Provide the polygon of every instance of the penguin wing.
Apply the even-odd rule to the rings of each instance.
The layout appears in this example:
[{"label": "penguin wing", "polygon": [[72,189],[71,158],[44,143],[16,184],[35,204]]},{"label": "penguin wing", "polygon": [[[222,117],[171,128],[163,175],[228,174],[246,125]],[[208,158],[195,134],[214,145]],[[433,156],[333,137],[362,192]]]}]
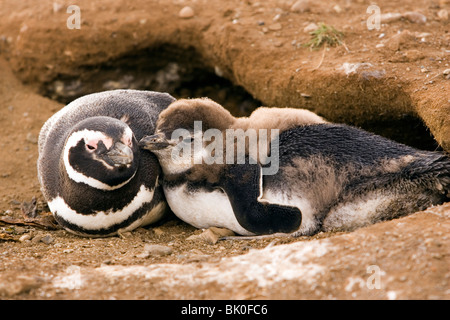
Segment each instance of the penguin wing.
[{"label": "penguin wing", "polygon": [[263,182],[262,167],[258,164],[249,164],[238,164],[226,165],[220,183],[220,188],[227,194],[236,218],[241,226],[247,230],[256,234],[288,233],[293,232],[299,229],[301,222],[301,211],[296,207],[270,203],[262,199],[263,189]]}]

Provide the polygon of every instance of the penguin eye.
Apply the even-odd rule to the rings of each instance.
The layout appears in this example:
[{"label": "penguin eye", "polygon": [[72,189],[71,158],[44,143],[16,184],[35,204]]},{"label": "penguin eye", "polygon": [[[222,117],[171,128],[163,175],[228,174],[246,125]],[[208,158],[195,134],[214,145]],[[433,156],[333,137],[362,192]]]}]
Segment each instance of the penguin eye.
[{"label": "penguin eye", "polygon": [[96,150],[100,141],[96,139],[86,139],[85,142],[85,146],[87,151],[92,152]]},{"label": "penguin eye", "polygon": [[94,151],[96,148],[96,146],[88,144],[86,144],[86,147],[88,151]]}]

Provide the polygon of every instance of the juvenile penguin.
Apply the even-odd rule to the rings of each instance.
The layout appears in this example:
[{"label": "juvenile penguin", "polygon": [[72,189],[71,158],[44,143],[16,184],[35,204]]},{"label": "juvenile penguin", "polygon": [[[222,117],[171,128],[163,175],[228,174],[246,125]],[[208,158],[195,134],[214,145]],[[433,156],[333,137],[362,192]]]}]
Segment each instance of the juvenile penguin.
[{"label": "juvenile penguin", "polygon": [[[163,187],[169,206],[178,217],[198,228],[219,227],[228,228],[241,235],[255,235],[281,233],[297,236],[314,234],[320,231],[342,230],[347,231],[381,221],[405,215],[449,200],[450,178],[450,158],[443,153],[421,151],[350,126],[330,123],[303,110],[281,109],[261,110],[247,118],[237,119],[217,103],[207,99],[177,100],[161,113],[157,123],[156,134],[142,139],[139,144],[157,155],[163,170]],[[244,149],[245,161],[230,163],[210,160],[231,159],[236,161],[236,153],[229,159],[225,154],[239,148],[237,138],[225,133],[231,130],[243,129],[278,129],[278,135],[271,139],[270,152],[268,156],[255,159],[251,155],[252,147]],[[232,148],[223,147],[222,151],[216,141],[232,137]],[[263,173],[274,162],[278,162],[278,171]],[[264,136],[258,135],[259,141],[264,140]],[[279,121],[287,116],[288,122]],[[223,151],[221,157],[214,157]],[[228,139],[223,145],[229,145]]]},{"label": "juvenile penguin", "polygon": [[161,218],[165,210],[166,205],[162,190],[158,186],[158,181],[161,171],[158,161],[153,154],[139,149],[138,142],[143,136],[154,133],[155,125],[159,113],[175,100],[169,94],[146,91],[128,90],[113,90],[84,96],[73,101],[53,115],[43,126],[40,132],[38,144],[39,153],[38,164],[38,176],[42,192],[57,222],[67,230],[78,235],[95,237],[112,235],[154,222]]}]

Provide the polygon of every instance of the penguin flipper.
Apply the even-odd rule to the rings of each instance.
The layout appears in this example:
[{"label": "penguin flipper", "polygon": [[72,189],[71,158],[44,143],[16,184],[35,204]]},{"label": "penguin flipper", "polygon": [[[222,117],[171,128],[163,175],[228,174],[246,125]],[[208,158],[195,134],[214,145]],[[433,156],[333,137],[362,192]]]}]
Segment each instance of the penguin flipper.
[{"label": "penguin flipper", "polygon": [[270,203],[262,199],[263,189],[263,183],[262,167],[258,164],[249,164],[238,164],[226,165],[222,181],[220,182],[220,186],[227,195],[239,224],[247,230],[256,234],[289,233],[293,232],[299,229],[302,217],[301,212],[297,207]]}]

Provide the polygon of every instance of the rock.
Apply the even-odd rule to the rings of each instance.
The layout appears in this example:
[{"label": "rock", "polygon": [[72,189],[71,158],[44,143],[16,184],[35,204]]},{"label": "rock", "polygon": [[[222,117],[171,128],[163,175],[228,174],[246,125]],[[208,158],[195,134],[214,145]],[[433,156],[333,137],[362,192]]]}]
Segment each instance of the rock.
[{"label": "rock", "polygon": [[160,236],[164,234],[165,232],[165,231],[158,227],[156,227],[151,230],[154,232],[156,236]]},{"label": "rock", "polygon": [[308,33],[318,29],[318,25],[314,23],[311,23],[309,24],[302,30],[306,33]]},{"label": "rock", "polygon": [[202,254],[192,254],[187,257],[185,261],[187,263],[200,262],[207,261],[210,257],[210,255]]},{"label": "rock", "polygon": [[[412,49],[414,50],[409,50],[404,52],[398,57],[396,53],[393,57],[392,57],[388,59],[388,61],[393,62],[412,62],[424,59],[425,58],[425,54],[418,50],[416,50]],[[399,53],[401,52],[396,52]]]},{"label": "rock", "polygon": [[179,13],[179,17],[184,19],[188,19],[194,17],[195,13],[193,9],[191,7],[187,6],[186,6],[182,8]]},{"label": "rock", "polygon": [[337,4],[333,7],[333,9],[334,11],[339,14],[340,13],[344,10]]},{"label": "rock", "polygon": [[269,30],[273,31],[277,31],[282,29],[282,25],[280,23],[277,23],[273,24],[268,27],[269,29]]},{"label": "rock", "polygon": [[62,10],[60,9],[63,9],[64,5],[56,2],[53,2],[53,12],[56,13]]},{"label": "rock", "polygon": [[20,275],[14,278],[8,277],[3,274],[0,278],[0,296],[12,297],[19,294],[28,292],[32,289],[38,288],[42,284],[42,280],[40,278],[22,275]]},{"label": "rock", "polygon": [[23,242],[31,239],[31,235],[29,234],[26,234],[22,235],[19,239],[20,242]]},{"label": "rock", "polygon": [[144,250],[143,254],[148,254],[148,256],[164,256],[172,254],[173,250],[170,247],[162,245],[157,245],[147,244],[144,246]]},{"label": "rock", "polygon": [[443,21],[447,21],[449,18],[449,14],[447,10],[446,9],[442,9],[438,11],[437,15],[439,19]]},{"label": "rock", "polygon": [[413,23],[422,24],[426,23],[427,19],[426,16],[420,13],[416,12],[407,12],[403,14],[403,17]]},{"label": "rock", "polygon": [[[449,80],[450,78],[450,69],[447,69],[443,71],[443,76],[444,74],[445,79]],[[450,103],[450,100],[449,101]]]},{"label": "rock", "polygon": [[42,237],[40,241],[48,245],[54,242],[54,238],[50,235],[46,235]]},{"label": "rock", "polygon": [[234,232],[228,229],[224,228],[211,227],[211,228],[204,230],[201,234],[189,236],[186,240],[193,241],[203,241],[211,245],[216,244],[220,238],[228,236],[235,236]]},{"label": "rock", "polygon": [[413,23],[422,24],[424,24],[427,20],[426,16],[420,13],[416,12],[408,12],[404,13],[388,13],[382,14],[380,15],[380,19],[381,23],[389,23],[397,21],[403,18],[407,19],[408,20]]},{"label": "rock", "polygon": [[379,70],[367,71],[362,71],[360,74],[362,78],[366,79],[364,80],[369,80],[370,78],[374,78],[378,79],[382,78],[386,75],[386,71],[383,69]]},{"label": "rock", "polygon": [[31,143],[33,144],[37,144],[38,143],[38,139],[33,133],[29,132],[26,137],[26,140]]},{"label": "rock", "polygon": [[338,68],[338,70],[343,70],[346,75],[352,74],[353,73],[357,73],[358,69],[362,68],[366,68],[366,69],[373,66],[371,63],[350,63],[344,62],[341,67]]},{"label": "rock", "polygon": [[300,0],[296,2],[291,6],[290,11],[293,12],[298,13],[309,12],[311,8],[311,5],[309,1],[307,0]]},{"label": "rock", "polygon": [[45,235],[39,234],[36,235],[30,240],[34,243],[39,243],[44,236]]},{"label": "rock", "polygon": [[413,34],[407,30],[403,30],[402,32],[395,35],[388,40],[385,44],[387,48],[391,50],[396,51],[401,49],[403,45],[414,40],[415,38]]},{"label": "rock", "polygon": [[280,40],[275,40],[277,41],[273,41],[273,45],[276,47],[280,47],[283,46],[284,42]]},{"label": "rock", "polygon": [[380,15],[380,22],[383,23],[387,23],[394,22],[399,20],[404,16],[400,13],[386,13]]}]

